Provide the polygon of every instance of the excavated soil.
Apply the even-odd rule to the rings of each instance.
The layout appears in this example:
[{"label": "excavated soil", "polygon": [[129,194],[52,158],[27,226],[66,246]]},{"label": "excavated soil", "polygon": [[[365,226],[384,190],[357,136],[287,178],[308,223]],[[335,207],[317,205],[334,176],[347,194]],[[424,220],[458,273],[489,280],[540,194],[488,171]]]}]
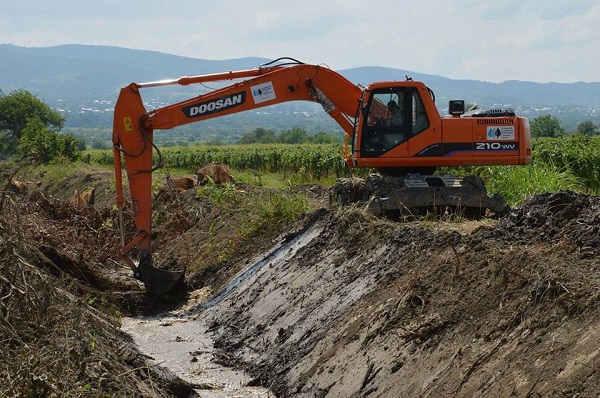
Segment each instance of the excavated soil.
[{"label": "excavated soil", "polygon": [[270,386],[279,396],[360,397],[452,397],[562,396],[595,397],[600,395],[600,321],[598,311],[600,284],[600,198],[564,192],[538,195],[495,224],[478,226],[472,231],[464,224],[418,223],[397,226],[356,213],[324,213],[308,228],[302,247],[256,271],[216,306],[195,311],[210,320],[219,345],[236,364],[249,367],[257,382]]},{"label": "excavated soil", "polygon": [[[538,194],[500,220],[394,222],[369,216],[359,206],[338,210],[326,207],[328,191],[318,187],[303,187],[315,209],[292,224],[242,242],[222,261],[202,249],[209,239],[226,241],[233,228],[212,204],[186,193],[164,198],[162,209],[169,208],[156,232],[156,252],[162,255],[160,266],[185,264],[186,259],[205,258],[206,267],[192,272],[174,294],[158,297],[145,294],[141,285],[114,259],[119,244],[115,211],[107,193],[93,207],[76,209],[59,193],[84,183],[80,180],[61,181],[61,189],[45,181],[38,190],[20,194],[4,190],[0,229],[2,247],[16,247],[21,262],[41,273],[53,290],[46,308],[77,306],[79,325],[95,332],[83,334],[85,339],[95,335],[94,347],[70,347],[74,364],[70,377],[80,388],[72,391],[52,383],[52,372],[41,365],[0,369],[0,391],[36,390],[74,396],[89,390],[119,396],[194,396],[193,386],[143,361],[143,355],[132,348],[131,340],[115,326],[110,311],[129,316],[156,315],[165,311],[190,325],[203,323],[215,342],[212,355],[220,363],[249,373],[248,385],[268,387],[272,396],[310,397],[600,397],[600,197],[570,192]],[[3,285],[3,318],[12,312],[8,301],[21,293],[4,249],[0,268],[3,278],[13,280],[14,291]],[[2,354],[25,359],[31,354],[4,322]],[[45,339],[52,345],[52,332],[64,347],[65,322],[48,325]],[[110,175],[91,171],[87,178],[110,187]],[[261,189],[243,186],[245,194],[261,196]],[[44,373],[43,384],[30,374]],[[124,347],[127,354],[109,355]],[[196,290],[210,293],[200,298]],[[231,209],[232,219],[241,216]],[[58,301],[63,294],[73,298]]]}]

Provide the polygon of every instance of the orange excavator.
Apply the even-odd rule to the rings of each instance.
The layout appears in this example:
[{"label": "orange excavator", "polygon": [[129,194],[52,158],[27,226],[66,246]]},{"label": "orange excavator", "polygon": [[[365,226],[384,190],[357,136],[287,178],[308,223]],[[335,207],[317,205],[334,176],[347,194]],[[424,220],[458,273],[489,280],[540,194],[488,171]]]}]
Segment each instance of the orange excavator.
[{"label": "orange excavator", "polygon": [[[151,250],[152,172],[161,164],[153,165],[153,132],[187,124],[289,101],[316,101],[343,129],[346,139],[341,153],[348,167],[374,169],[378,171],[359,184],[350,185],[347,179],[340,179],[333,187],[334,196],[340,204],[369,199],[369,208],[377,214],[400,209],[411,211],[418,208],[457,207],[479,211],[489,209],[501,214],[508,209],[503,200],[496,195],[488,196],[482,180],[475,176],[461,177],[433,174],[436,168],[444,166],[509,165],[525,164],[531,162],[531,143],[529,123],[526,118],[516,116],[513,109],[497,109],[466,115],[464,101],[449,101],[449,116],[441,117],[436,107],[434,94],[426,85],[408,78],[404,81],[374,82],[364,87],[354,84],[338,73],[324,66],[306,64],[290,58],[281,58],[256,68],[146,83],[133,83],[121,89],[114,112],[113,147],[116,183],[116,200],[119,210],[122,248],[120,254],[149,292],[160,293],[167,291],[182,277],[183,272],[162,270],[153,267]],[[145,110],[140,91],[145,88],[172,85],[188,85],[230,80],[235,83],[187,100],[150,111]],[[136,230],[134,237],[129,243],[125,243],[123,228],[123,207],[122,156],[124,160]],[[136,248],[140,252],[137,266],[129,254]]]}]

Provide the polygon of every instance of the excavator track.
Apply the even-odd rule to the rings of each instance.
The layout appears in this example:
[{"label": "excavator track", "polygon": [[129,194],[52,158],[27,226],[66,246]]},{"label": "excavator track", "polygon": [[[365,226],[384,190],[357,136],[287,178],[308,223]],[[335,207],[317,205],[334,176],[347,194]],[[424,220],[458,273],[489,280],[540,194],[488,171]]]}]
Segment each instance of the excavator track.
[{"label": "excavator track", "polygon": [[365,203],[369,212],[377,216],[387,216],[391,218],[433,214],[437,215],[456,214],[469,218],[479,218],[491,212],[500,215],[507,214],[510,208],[499,194],[488,195],[484,182],[479,176],[464,176],[407,174],[399,177],[376,174],[371,174],[366,178],[348,178],[338,179],[334,185],[332,191],[333,197],[339,206],[360,202]]},{"label": "excavator track", "polygon": [[350,177],[348,178],[338,178],[335,182],[332,188],[332,195],[331,202],[336,204],[341,207],[364,200],[365,185],[365,181],[363,178],[355,177]]}]

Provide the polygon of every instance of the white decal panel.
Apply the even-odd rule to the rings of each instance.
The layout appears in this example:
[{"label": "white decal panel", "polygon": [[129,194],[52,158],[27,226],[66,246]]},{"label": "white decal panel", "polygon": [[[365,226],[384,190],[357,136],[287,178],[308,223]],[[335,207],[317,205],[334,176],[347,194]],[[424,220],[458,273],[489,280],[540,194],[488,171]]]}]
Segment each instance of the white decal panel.
[{"label": "white decal panel", "polygon": [[274,89],[272,82],[268,82],[255,86],[251,86],[251,91],[254,102],[256,104],[262,103],[267,101],[274,100],[276,97]]},{"label": "white decal panel", "polygon": [[487,126],[487,140],[515,140],[515,130],[514,126]]}]

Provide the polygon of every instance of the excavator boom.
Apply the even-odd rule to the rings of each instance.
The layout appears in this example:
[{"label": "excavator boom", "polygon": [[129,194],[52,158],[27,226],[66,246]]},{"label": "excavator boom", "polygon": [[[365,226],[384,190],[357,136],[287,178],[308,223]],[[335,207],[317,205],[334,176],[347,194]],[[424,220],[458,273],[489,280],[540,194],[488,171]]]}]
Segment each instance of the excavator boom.
[{"label": "excavator boom", "polygon": [[[124,200],[122,176],[122,155],[125,160],[126,176],[131,196],[131,204],[136,226],[136,235],[126,245],[123,230],[121,256],[133,270],[135,276],[144,282],[148,291],[159,293],[169,290],[181,277],[183,273],[155,269],[151,264],[151,202],[152,173],[159,165],[153,165],[153,133],[155,129],[170,129],[174,127],[284,102],[297,100],[320,102],[327,112],[344,130],[349,137],[353,131],[353,121],[362,90],[337,73],[327,68],[299,63],[289,65],[269,66],[254,69],[144,83],[132,83],[121,90],[115,108],[112,139],[116,182],[116,201],[122,218]],[[187,85],[236,79],[246,79],[225,87],[163,108],[147,111],[144,106],[140,89],[169,85]],[[129,254],[135,248],[139,249],[139,264],[135,264]]]}]

